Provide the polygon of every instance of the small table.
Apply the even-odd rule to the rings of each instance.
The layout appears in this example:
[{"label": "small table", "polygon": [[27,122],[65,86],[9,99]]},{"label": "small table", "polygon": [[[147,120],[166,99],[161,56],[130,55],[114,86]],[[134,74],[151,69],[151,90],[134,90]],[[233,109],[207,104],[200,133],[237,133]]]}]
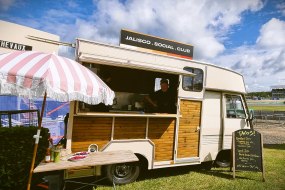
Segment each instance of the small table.
[{"label": "small table", "polygon": [[34,170],[33,172],[35,173],[46,172],[62,170],[74,169],[78,169],[86,167],[91,167],[114,164],[132,162],[139,161],[135,154],[131,151],[127,150],[119,150],[121,151],[116,151],[98,152],[90,153],[85,159],[78,161],[68,161],[68,158],[73,155],[68,155],[64,157],[62,157],[60,162],[56,163],[53,162],[49,163],[42,163],[37,166]]}]

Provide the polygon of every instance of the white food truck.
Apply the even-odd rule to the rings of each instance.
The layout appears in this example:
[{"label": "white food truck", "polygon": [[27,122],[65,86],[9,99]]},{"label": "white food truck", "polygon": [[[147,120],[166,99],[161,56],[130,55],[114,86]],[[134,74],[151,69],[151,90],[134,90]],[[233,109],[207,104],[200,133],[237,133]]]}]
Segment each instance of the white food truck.
[{"label": "white food truck", "polygon": [[[115,46],[77,38],[76,51],[76,57],[77,61],[88,67],[98,75],[102,77],[115,93],[116,97],[112,106],[102,109],[103,105],[93,106],[78,102],[71,102],[67,136],[67,149],[73,152],[87,150],[90,145],[98,145],[98,151],[131,150],[139,158],[139,162],[109,165],[96,169],[97,174],[104,173],[111,180],[118,184],[125,184],[135,181],[143,168],[152,169],[200,164],[205,167],[210,168],[214,164],[221,166],[229,166],[231,152],[232,132],[236,130],[250,128],[250,117],[245,98],[246,91],[243,76],[231,70],[203,62],[132,49],[120,46]],[[175,95],[175,113],[157,113],[148,109],[146,98],[160,87],[159,83],[161,78],[169,80],[169,90]]]}]

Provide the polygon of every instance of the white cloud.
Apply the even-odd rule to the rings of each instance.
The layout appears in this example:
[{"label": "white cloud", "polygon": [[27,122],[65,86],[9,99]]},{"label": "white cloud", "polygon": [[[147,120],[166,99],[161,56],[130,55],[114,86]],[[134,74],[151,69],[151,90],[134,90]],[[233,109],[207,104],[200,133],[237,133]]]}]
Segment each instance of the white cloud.
[{"label": "white cloud", "polygon": [[75,1],[71,0],[69,0],[67,3],[67,5],[71,8],[75,8],[79,6]]},{"label": "white cloud", "polygon": [[15,1],[16,0],[0,0],[0,10],[7,11],[10,7],[14,5]]},{"label": "white cloud", "polygon": [[[194,58],[206,60],[213,59],[215,63],[231,68],[240,72],[245,76],[246,82],[250,91],[265,89],[272,84],[269,81],[275,71],[272,66],[279,64],[274,59],[282,57],[282,53],[267,52],[267,49],[261,49],[256,46],[252,47],[240,47],[230,55],[216,56],[221,54],[226,50],[223,44],[223,40],[231,31],[231,27],[242,22],[241,14],[245,11],[257,11],[261,9],[263,5],[262,1],[254,0],[250,1],[246,0],[240,1],[218,1],[204,0],[192,2],[193,1],[174,1],[170,0],[158,1],[145,0],[141,1],[130,0],[123,3],[117,0],[104,1],[96,0],[96,10],[92,16],[87,18],[80,18],[75,19],[74,31],[66,36],[74,36],[91,40],[114,44],[118,44],[120,29],[125,28],[145,33],[175,40],[194,45]],[[265,29],[260,33],[260,41],[264,41],[264,36],[269,32]],[[266,24],[263,28],[267,28]]]},{"label": "white cloud", "polygon": [[221,37],[225,36],[232,25],[236,24],[241,22],[241,13],[247,10],[252,11],[256,11],[263,7],[262,2],[258,0],[226,1],[213,1],[209,0],[193,1],[175,1],[171,0],[157,1],[146,0],[142,1],[132,0],[121,2],[117,0],[104,1],[96,0],[97,8],[92,18],[77,22],[78,29],[78,33],[89,37],[88,39],[111,43],[118,42],[119,34],[121,28],[125,28],[149,34],[172,39],[186,43],[189,43],[195,46],[194,55],[195,59],[208,58],[212,58],[223,52],[225,48]]},{"label": "white cloud", "polygon": [[285,22],[281,20],[274,18],[273,17],[270,21],[263,25],[260,31],[261,34],[260,35],[257,40],[257,44],[261,46],[270,48],[283,47],[285,46]]},{"label": "white cloud", "polygon": [[75,49],[71,47],[67,46],[59,46],[59,50],[58,54],[61,56],[68,57],[66,58],[74,59],[75,53]]},{"label": "white cloud", "polygon": [[[256,11],[261,9],[263,5],[261,0],[219,1],[206,0],[196,1],[194,0],[184,1],[162,0],[164,1],[140,0],[128,0],[123,2],[118,0],[93,0],[96,8],[91,16],[81,14],[76,5],[75,1],[69,1],[65,9],[51,9],[46,11],[41,18],[33,18],[33,25],[41,29],[61,36],[61,40],[68,41],[74,40],[75,37],[85,38],[90,40],[94,40],[106,43],[119,44],[120,29],[124,28],[134,30],[140,32],[157,36],[167,38],[194,45],[194,59],[206,59],[213,58],[224,52],[225,48],[223,42],[232,26],[241,22],[241,14],[245,11]],[[30,23],[22,23],[26,25]]]},{"label": "white cloud", "polygon": [[285,2],[283,2],[281,3],[276,5],[276,8],[280,11],[283,16],[285,16]]},{"label": "white cloud", "polygon": [[249,91],[266,91],[270,90],[270,86],[284,84],[285,66],[285,44],[284,40],[285,28],[285,21],[280,20],[273,18],[262,26],[260,30],[260,36],[259,36],[256,44],[251,46],[242,46],[225,55],[218,56],[214,61],[218,64],[228,67],[243,74]]}]

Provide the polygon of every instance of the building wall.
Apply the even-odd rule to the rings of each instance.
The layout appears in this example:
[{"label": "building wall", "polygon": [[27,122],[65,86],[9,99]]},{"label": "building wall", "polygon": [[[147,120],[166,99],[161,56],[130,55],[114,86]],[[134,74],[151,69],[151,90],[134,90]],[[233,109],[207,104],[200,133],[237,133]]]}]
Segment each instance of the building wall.
[{"label": "building wall", "polygon": [[[37,51],[39,51],[49,53],[58,53],[58,50],[59,46],[55,44],[44,42],[33,40],[28,38],[28,36],[31,36],[43,38],[56,41],[59,41],[59,36],[45,32],[31,28],[24,26],[4,21],[0,20],[0,26],[1,30],[0,35],[0,53],[10,52],[13,51],[13,48],[16,48],[14,44],[14,43],[21,44],[29,46],[32,46],[32,50]],[[8,43],[8,46],[6,42],[11,42],[13,43]],[[12,49],[8,48],[5,47],[12,47]]]},{"label": "building wall", "polygon": [[283,98],[281,99],[285,98],[285,88],[281,89],[272,89],[271,94],[272,92],[272,98],[274,99]]},{"label": "building wall", "polygon": [[[23,47],[20,44],[27,46],[31,46],[33,51],[38,51],[48,53],[53,53],[58,54],[59,46],[48,42],[34,40],[27,38],[30,36],[47,39],[48,40],[59,41],[60,37],[56,35],[24,26],[0,20],[0,54],[10,52],[16,48],[20,49]],[[58,102],[48,99],[46,106],[43,124],[43,127],[49,128],[51,136],[54,140],[54,143],[56,143],[61,139],[64,134],[64,127],[63,118],[69,110],[69,103],[64,103]],[[24,98],[13,96],[4,96],[0,95],[0,111],[9,110],[18,110],[37,109],[41,110],[41,106],[42,104],[41,99],[35,100],[36,99],[30,100]],[[26,113],[22,114],[12,115],[12,126],[23,125],[27,123],[30,125],[31,121],[35,121],[36,116],[32,116]],[[0,118],[3,126],[8,126],[5,122],[7,119],[7,115],[2,115]]]}]

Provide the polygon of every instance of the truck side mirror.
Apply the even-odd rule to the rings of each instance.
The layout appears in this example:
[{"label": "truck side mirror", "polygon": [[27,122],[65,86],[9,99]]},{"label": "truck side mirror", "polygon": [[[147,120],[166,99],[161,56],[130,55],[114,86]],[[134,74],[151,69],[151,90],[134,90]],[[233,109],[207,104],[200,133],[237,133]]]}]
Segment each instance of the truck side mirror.
[{"label": "truck side mirror", "polygon": [[248,118],[251,122],[254,118],[254,111],[253,110],[249,110],[249,118]]}]

